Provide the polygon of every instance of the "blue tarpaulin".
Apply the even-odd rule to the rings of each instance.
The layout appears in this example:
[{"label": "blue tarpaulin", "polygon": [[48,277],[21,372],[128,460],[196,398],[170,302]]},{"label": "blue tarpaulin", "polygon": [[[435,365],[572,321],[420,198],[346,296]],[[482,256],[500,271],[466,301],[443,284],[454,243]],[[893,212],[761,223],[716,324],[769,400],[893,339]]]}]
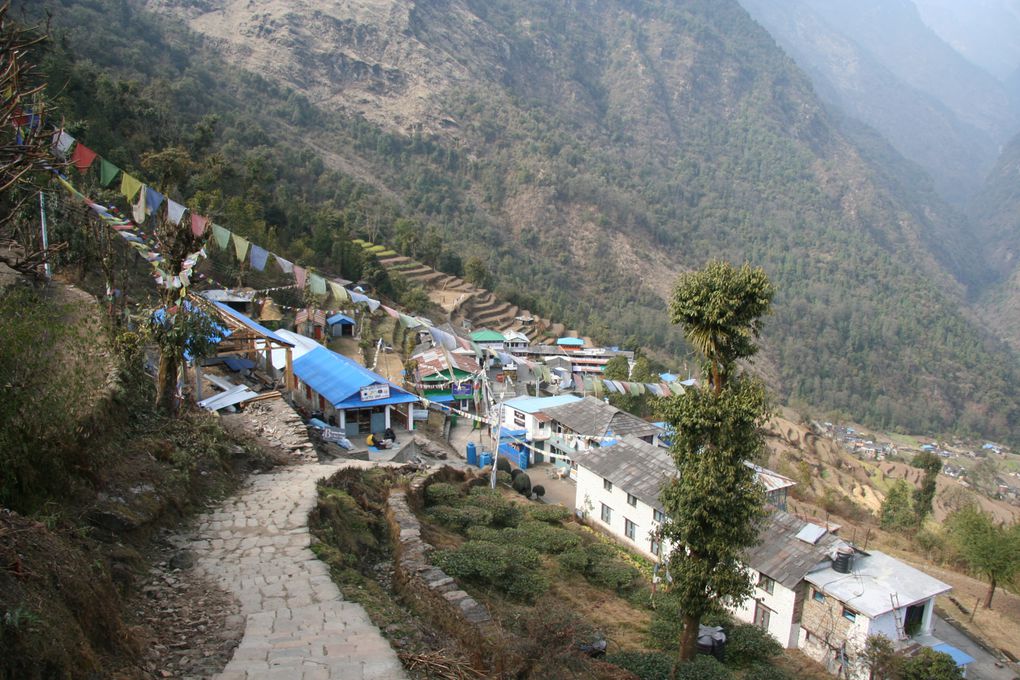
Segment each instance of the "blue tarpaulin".
[{"label": "blue tarpaulin", "polygon": [[946,643],[942,643],[932,647],[933,651],[944,653],[952,657],[957,666],[966,666],[976,660],[966,653]]},{"label": "blue tarpaulin", "polygon": [[251,369],[255,367],[255,362],[241,357],[233,356],[223,356],[223,362],[231,371],[238,372]]}]

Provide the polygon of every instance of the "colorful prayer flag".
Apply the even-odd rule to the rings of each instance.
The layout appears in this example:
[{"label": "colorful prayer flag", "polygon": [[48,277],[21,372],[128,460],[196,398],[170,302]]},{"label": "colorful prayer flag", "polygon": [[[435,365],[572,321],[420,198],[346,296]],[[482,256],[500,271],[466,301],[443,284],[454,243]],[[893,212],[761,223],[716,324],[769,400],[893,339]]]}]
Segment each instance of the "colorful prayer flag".
[{"label": "colorful prayer flag", "polygon": [[329,281],[330,290],[334,299],[338,302],[345,302],[349,300],[349,296],[343,286],[334,281]]},{"label": "colorful prayer flag", "polygon": [[105,187],[109,186],[120,172],[120,168],[108,161],[100,157],[100,182],[101,186]]},{"label": "colorful prayer flag", "polygon": [[299,290],[303,290],[305,286],[306,276],[306,270],[302,267],[294,265],[293,272],[295,279],[296,284]]},{"label": "colorful prayer flag", "polygon": [[71,160],[80,172],[84,172],[90,167],[97,156],[96,152],[90,149],[83,144],[78,143],[75,148]]},{"label": "colorful prayer flag", "polygon": [[67,152],[74,143],[75,142],[75,138],[65,131],[63,129],[54,135],[54,144],[58,153],[65,156]]},{"label": "colorful prayer flag", "polygon": [[249,246],[249,241],[233,233],[234,247],[238,262],[244,262]]},{"label": "colorful prayer flag", "polygon": [[282,272],[289,274],[293,273],[294,267],[293,263],[277,255],[273,255],[276,261]]},{"label": "colorful prayer flag", "polygon": [[146,187],[143,186],[139,192],[137,201],[132,208],[132,212],[135,222],[142,224],[145,220],[147,216],[146,203],[147,194]]},{"label": "colorful prayer flag", "polygon": [[263,272],[269,255],[268,251],[254,244],[251,246],[250,257],[250,261],[252,268]]},{"label": "colorful prayer flag", "polygon": [[163,195],[157,191],[147,186],[145,190],[146,192],[146,213],[149,215],[157,213],[164,199]]},{"label": "colorful prayer flag", "polygon": [[314,273],[309,273],[309,286],[312,293],[316,295],[326,295],[326,280],[321,276]]},{"label": "colorful prayer flag", "polygon": [[212,231],[214,239],[220,249],[223,250],[227,249],[230,243],[231,233],[228,229],[214,223],[212,225]]},{"label": "colorful prayer flag", "polygon": [[178,225],[179,225],[182,218],[186,210],[186,207],[171,199],[168,199],[167,206],[167,215],[169,220]]},{"label": "colorful prayer flag", "polygon": [[122,174],[121,187],[121,194],[126,198],[129,203],[133,201],[136,195],[143,186],[141,182],[125,172]]},{"label": "colorful prayer flag", "polygon": [[[197,237],[201,237],[205,232],[208,222],[207,218],[192,212],[191,217],[191,225],[192,233]],[[243,255],[239,255],[239,260],[244,260]],[[235,248],[237,247],[237,243],[235,241]]]}]

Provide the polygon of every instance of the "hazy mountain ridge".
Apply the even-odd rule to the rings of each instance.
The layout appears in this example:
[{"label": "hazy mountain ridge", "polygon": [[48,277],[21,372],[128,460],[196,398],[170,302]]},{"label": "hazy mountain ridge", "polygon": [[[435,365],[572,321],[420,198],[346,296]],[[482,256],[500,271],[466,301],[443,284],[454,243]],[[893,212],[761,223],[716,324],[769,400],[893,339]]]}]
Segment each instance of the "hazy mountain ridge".
[{"label": "hazy mountain ridge", "polygon": [[838,110],[878,129],[901,154],[919,164],[932,176],[942,196],[960,205],[980,187],[981,180],[993,165],[1001,144],[1020,127],[1020,111],[1004,86],[947,45],[923,23],[911,0],[871,0],[849,3],[814,0],[741,0],[742,5],[762,24],[809,75],[822,98]]},{"label": "hazy mountain ridge", "polygon": [[[677,272],[715,255],[762,264],[780,287],[776,316],[768,321],[764,367],[782,396],[811,407],[843,409],[874,423],[1001,432],[1017,419],[1019,400],[1011,376],[1013,359],[964,317],[959,305],[965,289],[944,267],[953,222],[923,190],[906,196],[893,189],[834,124],[803,75],[760,28],[733,2],[572,2],[532,0],[494,4],[478,1],[308,3],[150,0],[146,5],[204,35],[204,42],[235,65],[260,75],[240,78],[231,95],[247,100],[271,92],[260,133],[240,137],[317,149],[328,163],[397,197],[405,213],[441,235],[461,253],[486,256],[501,292],[531,309],[611,341],[634,335],[643,345],[681,352],[680,335],[667,324],[663,300]],[[396,230],[384,225],[374,242],[403,243]],[[292,219],[279,238],[314,228]],[[216,75],[210,74],[202,94],[215,99]],[[281,204],[288,199],[270,184],[263,190]],[[201,69],[202,50],[195,50],[187,69]],[[372,126],[411,135],[399,139]],[[135,66],[126,61],[117,68],[128,75]]]}]

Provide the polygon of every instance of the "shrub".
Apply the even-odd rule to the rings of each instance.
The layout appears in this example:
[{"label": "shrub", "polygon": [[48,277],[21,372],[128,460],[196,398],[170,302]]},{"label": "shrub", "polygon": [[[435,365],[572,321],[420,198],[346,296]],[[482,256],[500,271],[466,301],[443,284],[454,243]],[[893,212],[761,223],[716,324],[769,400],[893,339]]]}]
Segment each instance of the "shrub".
[{"label": "shrub", "polygon": [[791,680],[789,675],[781,669],[763,662],[763,663],[752,664],[745,673],[744,677],[748,680]]},{"label": "shrub", "polygon": [[567,547],[560,558],[560,564],[566,570],[583,574],[588,581],[594,585],[615,590],[619,593],[632,585],[639,575],[638,570],[618,557],[612,547],[599,543],[592,543],[583,547]]},{"label": "shrub", "polygon": [[[536,505],[529,506],[526,512],[529,519],[537,521],[552,523],[558,523],[567,520],[571,515],[570,510],[562,506],[556,505]],[[533,491],[540,487],[535,486]]]},{"label": "shrub", "polygon": [[669,593],[663,593],[656,596],[655,601],[655,608],[652,614],[648,632],[650,646],[663,650],[675,650],[683,627],[682,611],[677,598]]},{"label": "shrub", "polygon": [[469,540],[457,549],[436,551],[431,560],[452,577],[463,579],[500,590],[515,598],[528,602],[547,590],[549,584],[540,572],[541,561],[538,553],[532,549],[516,545],[507,545],[481,540]]},{"label": "shrub", "polygon": [[512,469],[510,475],[511,473],[511,478],[515,480],[519,475],[524,474],[522,470],[520,469]]},{"label": "shrub", "polygon": [[540,498],[544,497],[546,491],[543,485],[535,485],[533,488],[533,492],[536,497]]},{"label": "shrub", "polygon": [[675,680],[734,680],[732,672],[711,656],[700,654],[690,661],[678,663]]},{"label": "shrub", "polygon": [[428,505],[439,505],[452,506],[461,498],[461,494],[457,485],[451,483],[441,482],[435,482],[426,487],[425,492],[426,500]]},{"label": "shrub", "polygon": [[512,536],[512,540],[533,549],[550,554],[557,554],[578,547],[581,543],[581,537],[574,532],[564,528],[551,526],[543,522],[531,521],[526,521],[521,523]]},{"label": "shrub", "polygon": [[588,561],[588,553],[581,547],[568,550],[559,555],[559,561],[560,565],[565,571],[575,572],[583,575],[587,569]]},{"label": "shrub", "polygon": [[504,538],[504,530],[498,529],[488,526],[475,525],[468,528],[466,534],[470,540],[485,541],[496,543],[501,543]]},{"label": "shrub", "polygon": [[622,652],[605,657],[607,662],[629,671],[642,680],[669,680],[671,675],[674,662],[674,655],[658,652]]},{"label": "shrub", "polygon": [[489,524],[498,527],[513,527],[519,524],[523,516],[523,510],[517,505],[503,498],[499,492],[491,489],[473,488],[466,502],[468,506],[481,508],[489,512],[491,516]]},{"label": "shrub", "polygon": [[532,488],[532,484],[529,475],[522,473],[512,479],[512,488],[525,497],[530,497]]},{"label": "shrub", "polygon": [[433,506],[426,511],[426,515],[434,521],[462,533],[470,527],[477,526],[486,526],[493,523],[493,515],[488,509],[475,506],[452,507],[448,506]]},{"label": "shrub", "polygon": [[510,473],[503,471],[497,471],[496,477],[497,483],[508,486],[512,485],[513,479]]},{"label": "shrub", "polygon": [[738,624],[727,631],[726,664],[742,668],[757,662],[763,662],[782,654],[782,647],[769,633],[757,626],[749,624]]},{"label": "shrub", "polygon": [[496,466],[497,470],[510,474],[512,470],[509,460],[505,457],[500,457],[497,459]]}]

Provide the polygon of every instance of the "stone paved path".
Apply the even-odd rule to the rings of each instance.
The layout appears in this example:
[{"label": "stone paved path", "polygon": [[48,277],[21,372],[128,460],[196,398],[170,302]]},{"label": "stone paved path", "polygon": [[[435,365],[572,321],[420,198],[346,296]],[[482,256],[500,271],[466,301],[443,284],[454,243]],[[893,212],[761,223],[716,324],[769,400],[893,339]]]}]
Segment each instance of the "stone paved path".
[{"label": "stone paved path", "polygon": [[246,620],[244,636],[223,673],[217,676],[220,680],[402,680],[407,678],[398,657],[359,604],[344,601],[329,575],[328,567],[311,553],[307,518],[316,501],[316,480],[333,474],[340,466],[309,463],[281,468],[250,478],[241,492],[199,519],[197,536],[190,546],[196,556],[196,567],[237,597]]}]

